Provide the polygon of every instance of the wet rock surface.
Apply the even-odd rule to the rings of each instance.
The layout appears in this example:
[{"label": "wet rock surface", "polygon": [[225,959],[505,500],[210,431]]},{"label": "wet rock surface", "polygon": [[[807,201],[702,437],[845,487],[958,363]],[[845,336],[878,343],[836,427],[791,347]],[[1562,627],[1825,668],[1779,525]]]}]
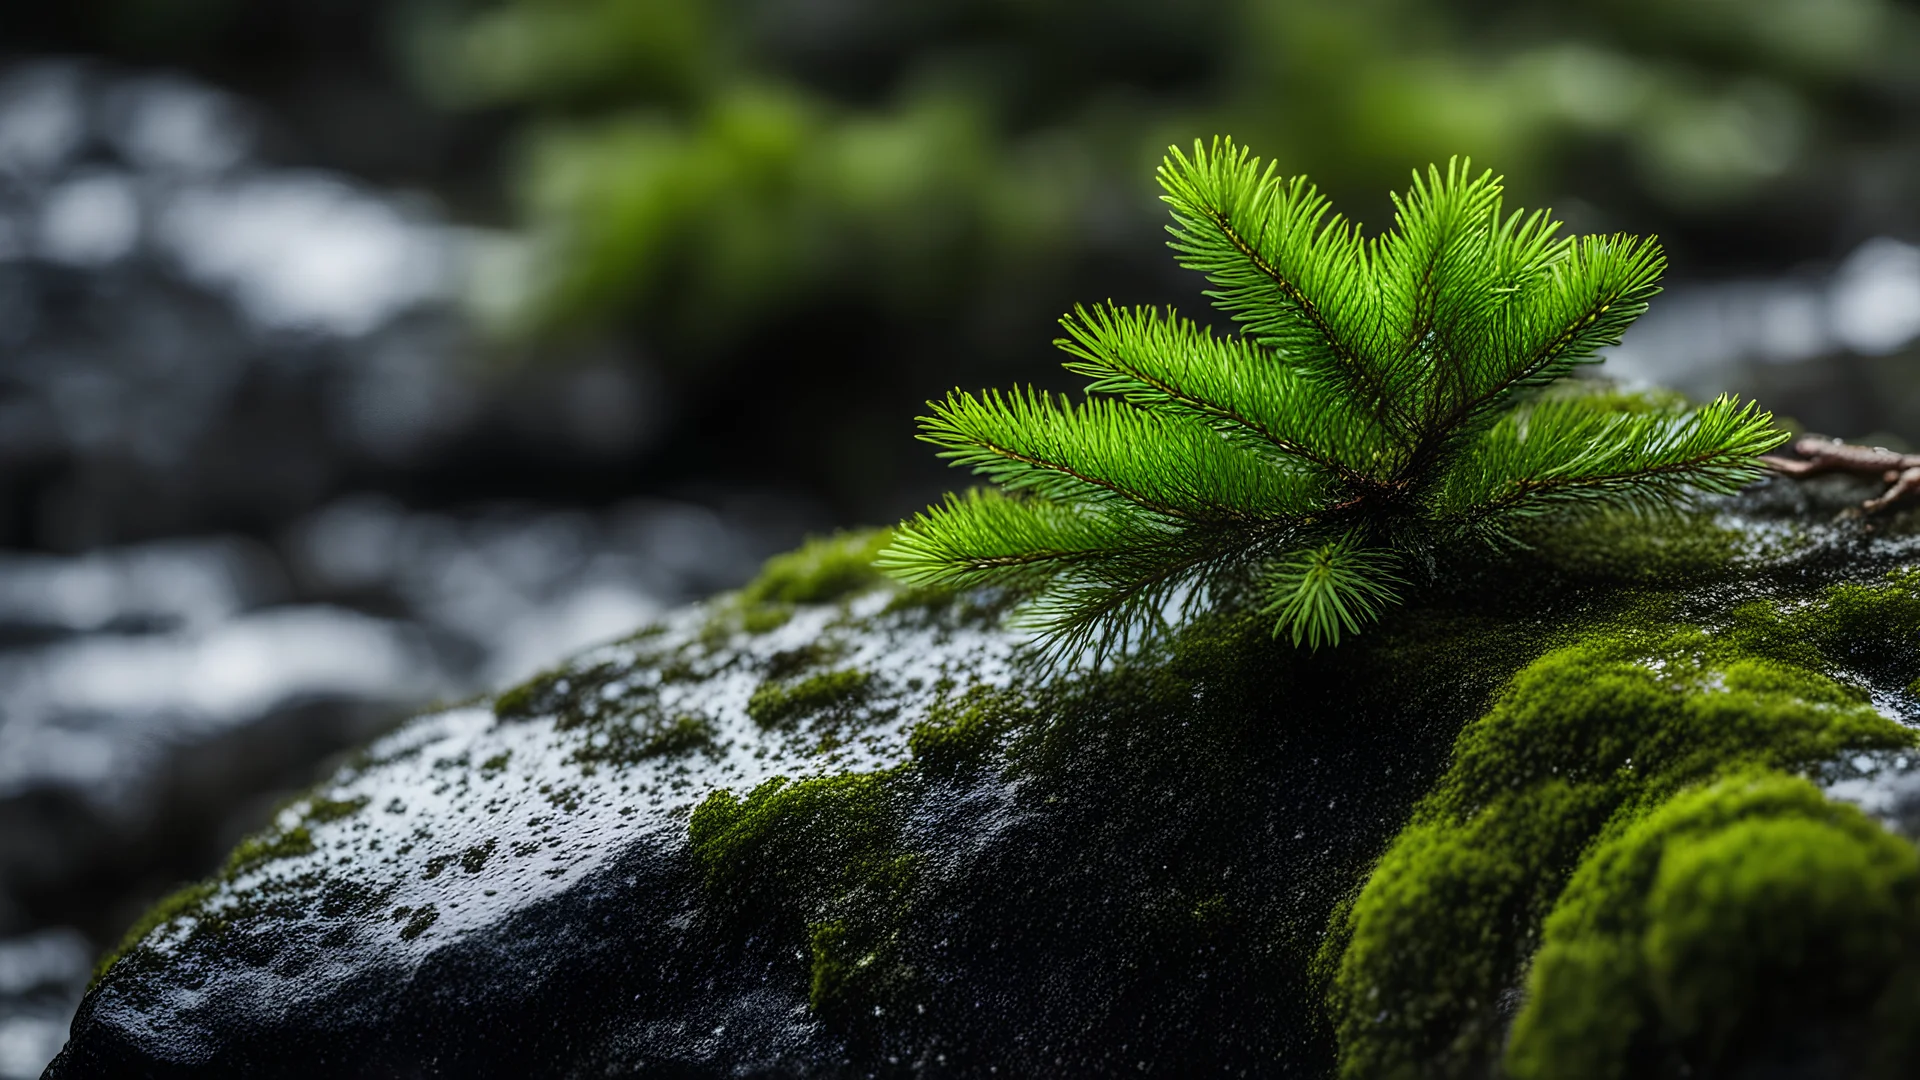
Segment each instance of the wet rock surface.
[{"label": "wet rock surface", "polygon": [[[465,271],[498,236],[454,227],[432,202],[290,158],[284,130],[257,106],[189,78],[80,60],[10,58],[0,65],[0,639],[0,955],[38,956],[56,939],[96,958],[154,898],[210,869],[282,799],[336,769],[339,757],[429,704],[493,689],[698,596],[743,582],[766,555],[798,540],[812,511],[802,500],[701,489],[684,497],[633,499],[603,477],[653,444],[670,412],[646,374],[606,355],[513,373],[472,361],[477,339],[460,302]],[[0,991],[0,1080],[37,1076],[57,1049],[87,980],[88,960],[22,994]]]},{"label": "wet rock surface", "polygon": [[[1772,481],[1713,513],[1666,523],[1604,522],[1542,537],[1531,553],[1456,571],[1403,613],[1352,644],[1314,656],[1271,641],[1260,626],[1215,619],[1135,657],[1048,673],[1026,658],[995,597],[900,594],[862,576],[871,542],[855,537],[782,558],[744,592],[681,612],[481,704],[424,715],[386,736],[232,852],[225,871],[154,910],[89,993],[49,1077],[135,1075],[764,1076],[969,1075],[1382,1075],[1399,1044],[1342,1026],[1368,956],[1427,947],[1469,962],[1490,947],[1487,974],[1381,984],[1380,1017],[1421,1015],[1413,1037],[1451,1039],[1460,1053],[1428,1059],[1420,1075],[1483,1075],[1527,992],[1524,962],[1589,836],[1646,847],[1640,817],[1723,779],[1686,717],[1709,716],[1765,787],[1819,781],[1838,803],[1794,787],[1781,802],[1910,817],[1914,689],[1909,571],[1920,557],[1909,519],[1853,516],[1859,484]],[[1567,832],[1565,862],[1536,865],[1528,846],[1489,840],[1489,866],[1540,891],[1487,946],[1456,940],[1444,904],[1394,908],[1380,873],[1474,760],[1530,778],[1584,743],[1580,727],[1531,758],[1485,757],[1526,693],[1593,657],[1685,705],[1653,736],[1596,715],[1607,738],[1666,740],[1705,764],[1610,778]],[[1697,641],[1738,640],[1742,653],[1638,637],[1657,623]],[[1459,910],[1476,910],[1491,885],[1457,876]],[[1473,997],[1476,981],[1515,987],[1501,1003]],[[1488,821],[1475,803],[1450,808],[1470,830]],[[1708,1065],[1686,1029],[1668,1041]],[[1767,718],[1746,743],[1742,716]],[[1795,633],[1821,652],[1792,653]]]}]

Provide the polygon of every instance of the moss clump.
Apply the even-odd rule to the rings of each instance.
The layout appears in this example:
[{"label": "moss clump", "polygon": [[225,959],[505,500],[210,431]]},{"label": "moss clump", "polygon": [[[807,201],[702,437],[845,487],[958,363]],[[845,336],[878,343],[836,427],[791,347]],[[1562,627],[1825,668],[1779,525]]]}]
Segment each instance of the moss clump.
[{"label": "moss clump", "polygon": [[1506,1058],[1507,1072],[1520,1080],[1745,1075],[1749,1067],[1807,1064],[1815,1075],[1913,1076],[1920,1065],[1908,1036],[1910,996],[1920,970],[1920,853],[1853,808],[1829,802],[1810,782],[1776,773],[1744,773],[1680,796],[1600,846],[1574,876],[1547,924]]},{"label": "moss clump", "polygon": [[942,696],[929,708],[927,717],[912,728],[908,736],[908,748],[915,761],[930,774],[950,776],[980,763],[993,751],[1002,733],[1026,717],[1026,711],[1016,695],[990,687],[975,685],[957,699]]},{"label": "moss clump", "polygon": [[1877,584],[1842,583],[1828,588],[1816,602],[1792,607],[1783,612],[1763,603],[1750,603],[1734,609],[1731,633],[1745,649],[1808,666],[1839,666],[1905,683],[1920,666],[1920,568],[1889,572],[1885,581]]},{"label": "moss clump", "polygon": [[[808,929],[809,983],[809,1004],[816,1014],[829,1016],[845,1011],[852,1000],[871,1000],[875,995],[875,986],[863,985],[877,966],[884,968],[891,958],[887,954],[888,939],[870,931],[863,933],[845,920],[837,919],[812,924]],[[885,972],[889,976],[898,976],[893,972]]]},{"label": "moss clump", "polygon": [[892,538],[890,529],[842,531],[829,536],[809,538],[796,550],[768,558],[759,575],[716,608],[701,636],[709,648],[718,648],[736,627],[750,634],[764,634],[784,626],[799,605],[830,603],[883,584],[885,578],[873,567],[873,560]]},{"label": "moss clump", "polygon": [[762,682],[752,694],[746,707],[747,715],[763,729],[786,726],[801,718],[820,713],[843,713],[867,700],[871,694],[873,678],[870,672],[856,669],[843,669],[816,674],[793,684],[771,679]]},{"label": "moss clump", "polygon": [[[636,668],[649,662],[642,656],[627,663],[607,661],[589,664],[563,666],[540,674],[498,696],[494,712],[504,721],[552,715],[556,731],[576,733],[583,739],[567,760],[590,768],[599,764],[631,765],[654,757],[690,751],[711,744],[716,728],[709,718],[691,713],[668,713],[661,704],[658,683],[634,677]],[[480,766],[483,777],[491,777],[505,767],[506,757],[497,755]]]},{"label": "moss clump", "polygon": [[603,726],[569,756],[568,761],[585,764],[601,763],[632,764],[652,758],[688,752],[712,745],[716,732],[715,724],[708,718],[692,714],[681,714],[668,718],[653,709],[626,723],[616,723]]},{"label": "moss clump", "polygon": [[873,566],[873,560],[891,540],[891,529],[842,531],[827,537],[808,538],[797,550],[768,558],[759,576],[740,590],[737,598],[745,606],[812,604],[830,602],[881,583],[885,579]]},{"label": "moss clump", "polygon": [[494,707],[496,718],[505,721],[521,720],[552,715],[557,729],[568,730],[624,717],[654,700],[657,695],[653,686],[630,679],[635,665],[645,660],[637,657],[633,663],[606,661],[583,665],[567,664],[540,673],[496,696]]},{"label": "moss clump", "polygon": [[[218,892],[221,883],[229,883],[240,874],[273,861],[310,854],[317,849],[309,825],[337,822],[360,812],[369,802],[365,797],[338,800],[316,795],[306,798],[297,823],[287,828],[272,826],[243,839],[229,854],[219,873],[212,879],[183,887],[158,901],[131,926],[120,943],[99,960],[93,977],[96,982],[119,963],[139,955],[151,961],[155,954],[142,943],[150,934],[177,919],[190,917],[198,920],[190,936],[218,935],[226,930],[235,912],[242,914],[271,906],[259,896],[213,918],[207,916],[206,903]],[[350,914],[367,905],[354,902],[347,894],[371,896],[362,885],[332,882],[323,890],[322,913],[327,915]],[[264,896],[289,887],[269,882],[257,888]],[[315,882],[304,880],[291,887],[296,889]],[[300,806],[300,800],[287,805]]]},{"label": "moss clump", "polygon": [[1834,758],[1845,751],[1911,746],[1913,733],[1878,714],[1859,691],[1812,669],[1756,652],[1753,634],[1710,634],[1690,627],[1644,626],[1594,630],[1582,641],[1544,656],[1517,675],[1491,711],[1459,735],[1450,768],[1379,863],[1358,898],[1335,922],[1323,948],[1322,970],[1335,972],[1331,993],[1344,1077],[1482,1075],[1496,1056],[1505,1026],[1502,998],[1517,985],[1543,919],[1594,837],[1613,833],[1686,787],[1739,768],[1791,769]]},{"label": "moss clump", "polygon": [[789,679],[805,671],[829,665],[843,655],[846,650],[844,643],[822,639],[817,639],[795,648],[778,652],[768,658],[765,668],[766,677],[770,679]]},{"label": "moss clump", "polygon": [[496,850],[498,845],[497,839],[491,838],[482,843],[471,847],[462,852],[459,859],[462,869],[469,874],[476,874],[480,873]]},{"label": "moss clump", "polygon": [[938,619],[949,626],[995,627],[1026,595],[1013,589],[987,586],[963,589],[940,586],[899,586],[896,582],[896,590],[882,610],[883,614],[922,620]]},{"label": "moss clump", "polygon": [[405,924],[399,932],[399,938],[410,941],[420,937],[438,920],[439,914],[435,905],[430,903],[416,908],[403,907],[395,910],[395,921],[405,920]]},{"label": "moss clump", "polygon": [[713,895],[724,899],[742,919],[775,923],[780,933],[808,941],[810,1002],[821,1015],[847,1017],[897,988],[910,974],[892,951],[893,934],[914,882],[914,861],[900,840],[904,816],[889,783],[892,773],[840,774],[794,782],[779,777],[759,785],[742,800],[726,789],[713,793],[695,809],[689,823],[691,850]]},{"label": "moss clump", "polygon": [[[790,620],[796,609],[794,605],[782,603],[762,603],[740,607],[736,612],[740,629],[749,634],[756,635],[769,633],[782,627]],[[708,630],[712,644],[717,645],[725,639],[725,620],[709,625]]]},{"label": "moss clump", "polygon": [[230,854],[224,868],[224,873],[232,875],[269,861],[309,854],[315,849],[311,834],[304,824],[283,831],[272,830],[243,839]]},{"label": "moss clump", "polygon": [[364,796],[347,800],[336,800],[316,796],[311,799],[303,816],[308,821],[327,823],[344,819],[357,813],[366,806],[369,800]]},{"label": "moss clump", "polygon": [[683,714],[675,717],[664,726],[651,733],[639,748],[640,756],[647,757],[685,752],[699,747],[711,745],[716,730],[712,721],[706,718],[689,714]]},{"label": "moss clump", "polygon": [[756,787],[742,800],[726,789],[714,792],[695,809],[689,821],[690,847],[710,886],[723,895],[796,897],[819,903],[876,884],[899,886],[907,864],[896,846],[900,821],[883,773],[856,773],[793,781],[779,776]]},{"label": "moss clump", "polygon": [[496,718],[504,721],[527,719],[554,709],[557,700],[568,690],[567,678],[570,673],[565,667],[539,673],[521,683],[502,692],[495,698],[493,709]]}]

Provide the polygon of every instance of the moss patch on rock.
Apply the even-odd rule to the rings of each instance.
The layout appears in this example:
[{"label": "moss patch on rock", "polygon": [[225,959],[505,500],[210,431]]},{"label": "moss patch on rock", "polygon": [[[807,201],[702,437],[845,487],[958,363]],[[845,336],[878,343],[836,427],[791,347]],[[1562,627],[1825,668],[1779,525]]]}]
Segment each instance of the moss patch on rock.
[{"label": "moss patch on rock", "polygon": [[742,917],[779,926],[808,943],[810,1003],[818,1015],[843,1018],[880,999],[894,997],[911,974],[893,950],[893,929],[915,880],[915,861],[900,839],[906,816],[893,786],[900,779],[896,773],[863,773],[791,781],[777,777],[756,787],[743,799],[724,789],[713,793],[694,810],[689,823],[690,847],[711,891]]},{"label": "moss patch on rock", "polygon": [[337,800],[315,793],[290,802],[285,809],[295,811],[290,822],[285,818],[247,837],[230,852],[220,871],[213,878],[184,886],[155,903],[129,929],[119,944],[100,959],[93,975],[94,984],[122,962],[151,969],[161,962],[148,939],[174,922],[190,922],[187,937],[195,940],[245,932],[241,926],[253,915],[283,913],[304,893],[316,900],[318,913],[333,918],[368,914],[380,905],[379,892],[349,881],[324,882],[318,874],[287,882],[269,882],[256,887],[235,903],[216,913],[208,904],[225,887],[267,863],[307,855],[316,850],[311,826],[342,821],[362,811],[368,802],[363,798]]},{"label": "moss patch on rock", "polygon": [[872,689],[872,673],[855,669],[843,669],[817,674],[792,683],[769,679],[757,686],[746,706],[747,715],[762,728],[783,727],[810,715],[848,710],[866,700]]},{"label": "moss patch on rock", "polygon": [[1906,624],[1891,616],[1862,623],[1862,612],[1904,612],[1914,599],[1909,578],[1866,589],[1840,586],[1812,605],[1749,604],[1716,631],[1656,621],[1647,608],[1598,626],[1520,671],[1489,713],[1459,734],[1447,773],[1424,799],[1351,904],[1338,915],[1321,951],[1320,970],[1328,976],[1344,1077],[1484,1075],[1498,1057],[1517,991],[1543,922],[1592,843],[1619,834],[1686,788],[1738,770],[1804,768],[1852,751],[1910,746],[1915,733],[1875,711],[1864,690],[1832,677],[1850,646]]},{"label": "moss patch on rock", "polygon": [[950,776],[986,761],[1005,731],[1030,721],[1034,714],[1030,705],[1019,693],[976,684],[958,695],[944,693],[928,710],[927,716],[909,732],[908,747],[916,763],[931,775]]},{"label": "moss patch on rock", "polygon": [[140,945],[149,935],[179,918],[197,912],[215,890],[216,884],[211,881],[201,881],[184,886],[167,895],[148,908],[128,929],[116,947],[108,951],[96,964],[92,979],[95,984],[125,956]]},{"label": "moss patch on rock", "polygon": [[746,605],[771,604],[816,604],[834,601],[872,587],[884,579],[872,562],[892,538],[889,528],[838,532],[830,536],[810,538],[796,550],[769,558],[758,576],[738,592],[739,601]]},{"label": "moss patch on rock", "polygon": [[1914,1075],[1913,992],[1920,978],[1920,853],[1853,807],[1832,803],[1807,781],[1770,771],[1741,772],[1678,796],[1597,847],[1572,878],[1547,924],[1506,1056],[1506,1072],[1517,1080],[1746,1075],[1753,1067],[1807,1075],[1903,1077]]},{"label": "moss patch on rock", "polygon": [[885,579],[872,563],[891,538],[890,529],[841,531],[830,536],[809,538],[798,549],[769,558],[758,576],[717,607],[708,628],[710,638],[719,640],[736,627],[750,634],[765,634],[786,625],[797,605],[831,603],[878,586]]},{"label": "moss patch on rock", "polygon": [[1522,532],[1527,547],[1517,558],[1532,573],[1546,572],[1578,580],[1652,586],[1721,579],[1731,575],[1744,560],[1776,556],[1797,543],[1790,532],[1762,539],[1750,532],[1719,521],[1710,515],[1675,513],[1644,514],[1625,511],[1586,513],[1573,528],[1560,521]]},{"label": "moss patch on rock", "polygon": [[[1801,782],[1788,774],[1854,751],[1909,746],[1911,734],[1874,707],[1920,714],[1920,589],[1912,577],[1819,589],[1892,562],[1894,546],[1775,556],[1838,532],[1799,517],[1778,529],[1735,514],[1664,519],[1602,518],[1542,530],[1518,556],[1441,552],[1452,564],[1367,635],[1316,655],[1273,640],[1264,619],[1219,610],[1137,653],[1051,671],[1028,665],[995,621],[1010,597],[980,593],[868,593],[879,534],[821,542],[777,560],[749,590],[531,679],[496,699],[497,724],[464,714],[441,750],[396,745],[376,767],[451,796],[414,819],[381,787],[368,820],[323,832],[361,807],[318,799],[242,850],[249,859],[319,842],[326,853],[190,889],[145,923],[167,980],[217,952],[286,960],[293,938],[365,943],[413,962],[507,901],[476,900],[539,856],[538,889],[568,898],[643,895],[593,872],[642,842],[657,888],[586,936],[628,958],[605,997],[657,1032],[679,1023],[704,1046],[804,1029],[822,1070],[980,1075],[1257,1074],[1380,1076],[1574,1075],[1568,1048],[1588,1039],[1634,1076],[1683,1059],[1704,1076],[1795,1007],[1748,984],[1828,978],[1809,956],[1909,948],[1898,917],[1912,869],[1841,810],[1679,814],[1700,792]],[[1876,960],[1834,1029],[1886,1061],[1907,1061],[1883,1016],[1920,1016],[1920,975]],[[354,886],[338,861],[384,827],[356,871],[407,859],[400,895]],[[1648,877],[1602,876],[1594,861],[1613,849]],[[1774,960],[1740,954],[1740,934],[1764,943]],[[163,983],[114,977],[112,994]],[[684,822],[688,848],[657,849]],[[736,1025],[761,1009],[770,1027]],[[1561,954],[1572,978],[1548,979]]]},{"label": "moss patch on rock", "polygon": [[[495,697],[494,714],[503,721],[516,721],[544,715],[553,716],[556,731],[571,733],[579,742],[568,759],[589,768],[599,764],[628,765],[655,757],[684,753],[711,745],[717,728],[711,718],[686,710],[670,711],[662,706],[659,689],[664,677],[647,678],[637,663],[603,660],[563,665],[537,675]],[[482,776],[500,771],[482,764]],[[667,657],[647,657],[658,663],[667,663]]]}]

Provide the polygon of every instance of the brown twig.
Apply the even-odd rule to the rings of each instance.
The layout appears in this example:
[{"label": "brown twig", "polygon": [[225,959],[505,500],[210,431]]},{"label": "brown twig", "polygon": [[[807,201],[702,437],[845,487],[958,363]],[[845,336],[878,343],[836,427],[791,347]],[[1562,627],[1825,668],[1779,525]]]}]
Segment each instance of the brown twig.
[{"label": "brown twig", "polygon": [[1801,477],[1830,472],[1840,472],[1879,478],[1890,486],[1879,497],[1865,501],[1862,508],[1870,513],[1888,508],[1920,492],[1920,455],[1903,454],[1883,448],[1860,446],[1818,436],[1807,436],[1795,441],[1790,448],[1799,458],[1790,458],[1771,455],[1763,456],[1760,460],[1777,472],[1790,476]]}]

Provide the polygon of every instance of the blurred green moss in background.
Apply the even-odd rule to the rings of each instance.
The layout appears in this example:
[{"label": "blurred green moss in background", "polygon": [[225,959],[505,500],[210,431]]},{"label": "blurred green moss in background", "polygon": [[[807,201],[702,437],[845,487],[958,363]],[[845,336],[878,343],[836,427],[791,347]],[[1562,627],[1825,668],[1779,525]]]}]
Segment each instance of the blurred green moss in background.
[{"label": "blurred green moss in background", "polygon": [[[1465,153],[1506,173],[1519,201],[1557,201],[1577,228],[1635,226],[1696,239],[1696,264],[1739,258],[1783,228],[1818,228],[1838,185],[1869,183],[1891,144],[1911,155],[1903,114],[1920,95],[1920,17],[1886,0],[1201,0],[1177,4],[1139,0],[512,0],[413,9],[409,39],[416,72],[450,108],[512,107],[521,126],[513,190],[536,239],[522,291],[500,295],[495,315],[522,332],[631,321],[685,349],[736,345],[767,319],[837,296],[920,317],[1011,290],[1015,296],[1104,248],[1152,245],[1156,216],[1144,178],[1167,143],[1223,131],[1385,218],[1385,196],[1413,164]],[[1769,226],[1762,220],[1787,203],[1813,222]]]},{"label": "blurred green moss in background", "polygon": [[[478,352],[540,374],[576,361],[623,364],[641,377],[658,421],[601,486],[624,493],[773,487],[816,497],[841,522],[898,519],[948,484],[938,462],[913,444],[913,415],[954,385],[1063,384],[1052,346],[1058,316],[1078,301],[1167,302],[1204,313],[1199,281],[1169,269],[1151,171],[1168,144],[1228,133],[1291,172],[1304,172],[1373,230],[1383,227],[1412,167],[1462,154],[1505,175],[1513,204],[1551,208],[1574,230],[1657,234],[1672,261],[1671,286],[1643,324],[1668,353],[1712,354],[1698,339],[1733,328],[1788,339],[1765,314],[1812,310],[1793,364],[1762,342],[1757,365],[1686,381],[1652,363],[1641,372],[1701,395],[1735,388],[1832,435],[1920,437],[1920,354],[1904,336],[1877,355],[1850,355],[1833,340],[1828,269],[1880,236],[1895,261],[1919,262],[1920,12],[1891,0],[91,0],[74,5],[17,5],[0,18],[0,45],[30,55],[75,51],[142,68],[178,66],[261,103],[280,126],[283,161],[340,170],[388,187],[424,188],[473,233],[466,291],[486,333]],[[1757,294],[1740,313],[1689,286],[1743,281],[1797,286],[1799,307]]]}]

